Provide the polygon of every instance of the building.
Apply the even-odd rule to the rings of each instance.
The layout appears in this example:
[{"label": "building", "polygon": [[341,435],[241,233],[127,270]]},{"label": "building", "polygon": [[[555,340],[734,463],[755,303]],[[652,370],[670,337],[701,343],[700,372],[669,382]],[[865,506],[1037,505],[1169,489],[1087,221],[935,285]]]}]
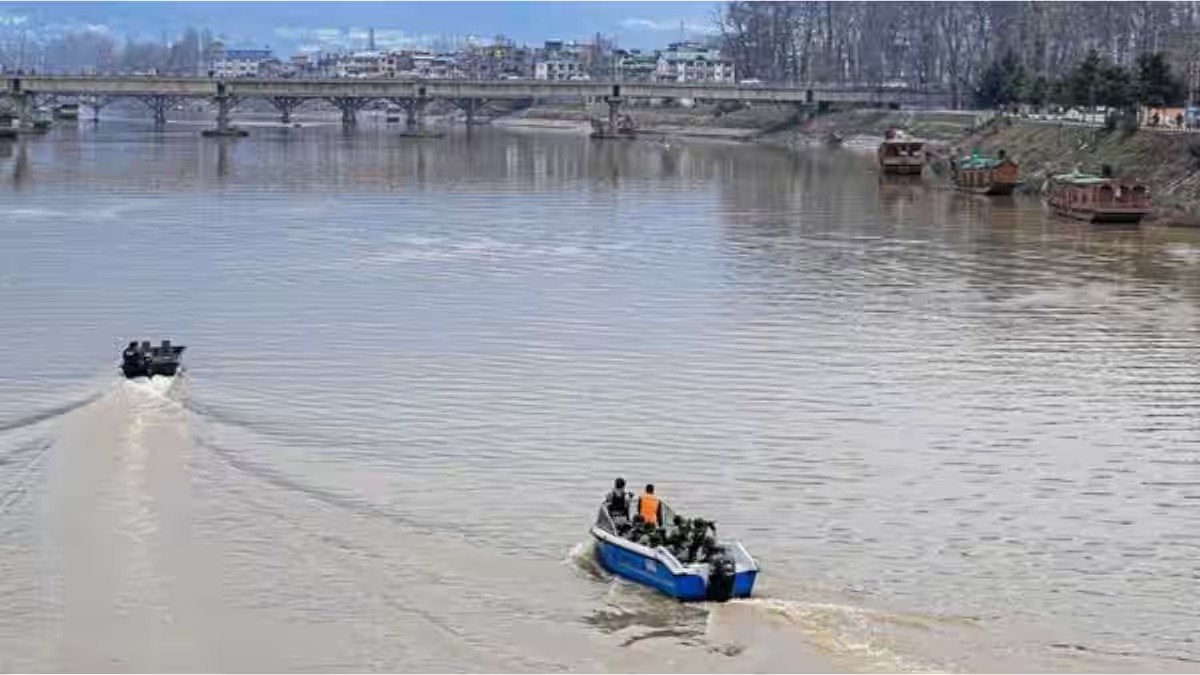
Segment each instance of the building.
[{"label": "building", "polygon": [[542,80],[557,81],[583,79],[587,79],[581,58],[581,51],[576,44],[556,40],[545,42],[543,48],[536,51],[534,59],[533,79]]},{"label": "building", "polygon": [[340,77],[363,78],[368,79],[394,77],[396,72],[396,61],[392,59],[386,54],[376,51],[363,51],[341,56],[339,60],[339,66],[336,76]]},{"label": "building", "polygon": [[691,42],[670,43],[667,49],[659,53],[656,66],[655,77],[656,81],[681,83],[690,82],[735,83],[735,70],[733,61],[722,57],[720,49]]},{"label": "building", "polygon": [[532,77],[534,68],[534,51],[503,36],[497,36],[490,45],[472,45],[460,55],[459,67],[468,78],[485,80],[502,79],[523,79]]},{"label": "building", "polygon": [[225,49],[221,47],[213,50],[209,71],[213,77],[223,78],[258,77],[263,64],[274,60],[270,49]]},{"label": "building", "polygon": [[311,54],[302,53],[292,55],[289,60],[287,66],[287,71],[294,77],[304,77],[314,73],[319,59],[319,54],[315,53]]},{"label": "building", "polygon": [[651,82],[655,80],[658,67],[659,53],[644,53],[639,49],[631,50],[615,50],[614,55],[616,73],[615,78],[622,81],[634,81]]},{"label": "building", "polygon": [[467,73],[460,67],[458,55],[450,53],[436,53],[426,50],[406,50],[389,54],[391,73],[388,77],[414,77],[432,79],[451,79],[468,77]]}]

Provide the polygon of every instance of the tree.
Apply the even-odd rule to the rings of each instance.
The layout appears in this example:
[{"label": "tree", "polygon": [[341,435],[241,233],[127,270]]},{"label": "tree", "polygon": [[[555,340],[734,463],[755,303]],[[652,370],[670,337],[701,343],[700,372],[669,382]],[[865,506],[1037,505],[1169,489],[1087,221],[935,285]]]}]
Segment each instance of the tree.
[{"label": "tree", "polygon": [[1013,52],[1008,51],[1002,60],[992,62],[981,74],[977,94],[977,99],[980,105],[986,107],[1011,104],[1025,100],[1027,78],[1025,69]]},{"label": "tree", "polygon": [[995,107],[1004,101],[1007,78],[1000,63],[994,61],[982,73],[976,95],[977,103],[980,107],[987,108]]},{"label": "tree", "polygon": [[1136,60],[1136,87],[1135,95],[1138,101],[1152,107],[1160,107],[1182,104],[1186,95],[1185,86],[1182,80],[1173,76],[1170,65],[1162,52],[1139,54]]},{"label": "tree", "polygon": [[1052,99],[1054,93],[1052,84],[1045,76],[1039,75],[1027,81],[1027,85],[1023,96],[1023,100],[1036,106],[1042,106]]},{"label": "tree", "polygon": [[1099,87],[1097,94],[1097,101],[1110,108],[1127,109],[1135,105],[1137,89],[1135,78],[1129,70],[1118,65],[1110,63],[1105,63],[1100,70]]},{"label": "tree", "polygon": [[1097,50],[1091,49],[1083,60],[1076,66],[1067,79],[1067,91],[1070,104],[1093,107],[1099,103],[1097,96],[1101,85],[1102,70],[1104,65]]}]

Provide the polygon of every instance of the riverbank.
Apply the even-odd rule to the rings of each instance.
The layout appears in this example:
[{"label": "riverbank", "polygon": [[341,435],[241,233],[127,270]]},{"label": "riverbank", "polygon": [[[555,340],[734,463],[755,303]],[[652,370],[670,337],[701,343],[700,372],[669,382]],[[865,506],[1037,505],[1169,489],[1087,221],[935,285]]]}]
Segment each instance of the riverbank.
[{"label": "riverbank", "polygon": [[902,129],[913,136],[933,141],[932,173],[940,180],[949,181],[948,158],[956,152],[966,155],[976,148],[987,154],[1003,149],[1020,163],[1025,182],[1022,191],[1033,194],[1043,193],[1048,176],[1077,169],[1099,173],[1102,164],[1111,165],[1116,173],[1147,182],[1154,196],[1155,209],[1149,221],[1163,225],[1200,226],[1200,136],[1168,130],[1140,129],[1133,132],[1064,122],[992,117],[989,113],[966,111],[899,111],[858,110],[823,115],[793,128],[760,135],[759,141],[793,148],[827,142],[835,133],[845,145],[874,149],[888,128]]},{"label": "riverbank", "polygon": [[1200,226],[1200,136],[1187,133],[1142,129],[1133,132],[1075,125],[1025,120],[1001,119],[962,139],[959,146],[965,153],[976,147],[985,153],[1003,149],[1021,163],[1027,192],[1041,192],[1049,176],[1075,169],[1098,173],[1103,164],[1111,165],[1117,175],[1130,176],[1146,182],[1150,187],[1156,205],[1151,221],[1167,225]]},{"label": "riverbank", "polygon": [[[793,126],[798,123],[794,110],[784,106],[766,106],[734,108],[717,105],[697,105],[689,107],[630,106],[621,110],[634,118],[639,136],[687,137],[742,141],[750,141],[775,128]],[[550,129],[591,130],[590,119],[605,119],[608,113],[606,106],[557,106],[547,105],[533,107],[494,121],[496,126]]]}]

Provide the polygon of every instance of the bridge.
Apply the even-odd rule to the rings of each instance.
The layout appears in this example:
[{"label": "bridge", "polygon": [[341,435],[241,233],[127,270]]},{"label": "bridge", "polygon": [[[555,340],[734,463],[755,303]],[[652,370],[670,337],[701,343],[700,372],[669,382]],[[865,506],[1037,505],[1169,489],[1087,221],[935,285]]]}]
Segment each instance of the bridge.
[{"label": "bridge", "polygon": [[465,111],[469,124],[478,108],[487,101],[568,98],[605,101],[609,108],[608,132],[614,131],[621,104],[631,99],[690,99],[709,102],[759,103],[798,106],[816,106],[843,103],[876,106],[944,106],[947,97],[942,91],[902,88],[816,84],[791,87],[705,83],[693,84],[593,81],[385,79],[222,79],[191,77],[130,76],[71,76],[9,75],[3,94],[12,100],[23,125],[28,123],[33,103],[54,97],[78,97],[96,110],[118,96],[139,99],[151,109],[158,124],[165,124],[167,111],[181,99],[200,98],[214,101],[217,106],[217,133],[229,132],[229,114],[239,101],[249,98],[266,99],[280,112],[284,124],[298,107],[311,100],[327,100],[341,111],[344,124],[354,125],[356,113],[372,101],[385,100],[406,110],[409,132],[421,133],[425,107],[432,100],[447,100]]}]

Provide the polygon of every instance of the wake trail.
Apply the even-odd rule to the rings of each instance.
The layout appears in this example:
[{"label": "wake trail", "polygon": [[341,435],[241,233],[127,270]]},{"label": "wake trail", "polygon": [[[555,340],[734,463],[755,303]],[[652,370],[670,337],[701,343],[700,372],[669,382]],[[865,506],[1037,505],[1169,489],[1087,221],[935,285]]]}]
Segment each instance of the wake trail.
[{"label": "wake trail", "polygon": [[437,527],[432,527],[415,518],[393,512],[342,492],[318,487],[292,477],[281,471],[246,459],[233,450],[195,435],[192,440],[199,446],[205,448],[233,469],[279,488],[306,496],[331,506],[362,516],[386,520],[405,527],[420,534],[429,535],[452,532],[470,540],[472,534],[464,528],[448,523],[439,523]]},{"label": "wake trail", "polygon": [[0,467],[14,462],[12,458],[31,454],[30,459],[22,466],[14,471],[6,470],[3,474],[12,480],[9,484],[0,488],[0,514],[6,513],[27,491],[31,480],[38,469],[43,458],[54,443],[50,438],[38,438],[21,445],[6,455],[0,458]]},{"label": "wake trail", "polygon": [[62,416],[91,404],[104,396],[104,392],[94,392],[86,397],[28,415],[6,421],[0,421],[0,433],[7,432],[35,425]]}]

